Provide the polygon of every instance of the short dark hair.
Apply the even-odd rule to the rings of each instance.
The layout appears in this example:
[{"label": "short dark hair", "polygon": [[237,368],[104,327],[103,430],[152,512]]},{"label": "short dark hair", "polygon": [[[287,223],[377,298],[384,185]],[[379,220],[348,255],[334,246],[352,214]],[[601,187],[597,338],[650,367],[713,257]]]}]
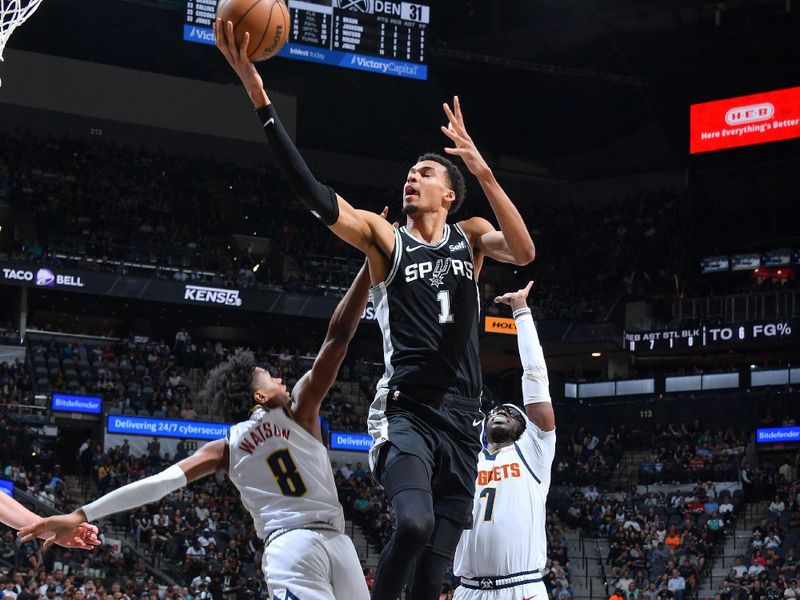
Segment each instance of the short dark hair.
[{"label": "short dark hair", "polygon": [[256,363],[254,355],[251,351],[243,350],[238,350],[225,361],[217,366],[208,374],[203,393],[208,402],[212,414],[222,415],[225,421],[232,423],[244,420],[253,403],[255,367]]},{"label": "short dark hair", "polygon": [[445,167],[451,187],[455,194],[455,198],[448,211],[448,214],[454,214],[461,208],[466,194],[466,186],[464,177],[459,168],[449,159],[437,153],[426,153],[418,157],[417,162],[428,161],[433,161],[438,163]]}]

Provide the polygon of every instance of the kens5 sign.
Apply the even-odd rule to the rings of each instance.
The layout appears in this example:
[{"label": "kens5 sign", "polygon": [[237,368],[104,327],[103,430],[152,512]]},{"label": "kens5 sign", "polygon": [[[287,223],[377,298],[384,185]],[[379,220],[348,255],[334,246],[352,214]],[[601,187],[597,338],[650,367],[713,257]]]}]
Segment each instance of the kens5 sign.
[{"label": "kens5 sign", "polygon": [[690,153],[697,153],[800,137],[800,87],[692,105],[690,113]]}]

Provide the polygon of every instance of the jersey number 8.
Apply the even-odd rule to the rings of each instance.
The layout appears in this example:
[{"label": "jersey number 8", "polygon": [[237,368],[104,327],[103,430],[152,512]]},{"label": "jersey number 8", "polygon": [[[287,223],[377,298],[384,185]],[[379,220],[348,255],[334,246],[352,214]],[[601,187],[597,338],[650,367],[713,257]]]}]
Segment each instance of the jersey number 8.
[{"label": "jersey number 8", "polygon": [[300,474],[299,473],[288,449],[283,449],[274,452],[266,458],[266,463],[272,472],[277,484],[283,495],[297,497],[302,496],[306,493],[307,489]]}]

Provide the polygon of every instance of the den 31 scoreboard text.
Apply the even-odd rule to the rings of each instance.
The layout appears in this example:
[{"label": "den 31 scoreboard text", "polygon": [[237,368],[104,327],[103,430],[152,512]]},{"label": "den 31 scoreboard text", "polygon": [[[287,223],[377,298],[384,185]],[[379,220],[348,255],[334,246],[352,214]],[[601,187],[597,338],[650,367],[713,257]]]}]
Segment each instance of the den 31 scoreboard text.
[{"label": "den 31 scoreboard text", "polygon": [[[427,29],[430,19],[430,7],[426,4],[380,0],[287,0],[291,21],[289,41],[277,56],[419,80],[427,79],[426,51]],[[187,0],[186,20],[184,26],[184,40],[209,44],[214,44],[212,28],[217,0]]]}]

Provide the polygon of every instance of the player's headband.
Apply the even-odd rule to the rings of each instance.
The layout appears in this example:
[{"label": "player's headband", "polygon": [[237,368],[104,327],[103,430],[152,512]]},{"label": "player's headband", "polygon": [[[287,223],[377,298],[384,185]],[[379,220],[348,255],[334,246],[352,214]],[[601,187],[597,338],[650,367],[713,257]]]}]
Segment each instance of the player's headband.
[{"label": "player's headband", "polygon": [[494,407],[487,415],[487,421],[489,420],[501,410],[505,411],[520,424],[523,430],[527,427],[527,419],[525,414],[521,408],[511,403],[506,403]]}]

